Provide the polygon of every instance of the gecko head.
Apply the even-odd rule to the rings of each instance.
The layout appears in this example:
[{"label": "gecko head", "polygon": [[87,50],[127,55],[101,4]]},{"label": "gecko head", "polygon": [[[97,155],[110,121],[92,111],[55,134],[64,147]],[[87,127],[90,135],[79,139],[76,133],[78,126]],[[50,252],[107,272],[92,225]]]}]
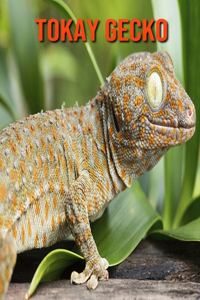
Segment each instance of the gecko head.
[{"label": "gecko head", "polygon": [[109,79],[110,84],[109,95],[109,106],[112,111],[114,127],[111,131],[115,134],[112,136],[117,144],[124,143],[127,145],[131,143],[133,147],[140,149],[156,149],[165,148],[166,152],[171,147],[178,145],[187,141],[194,133],[195,129],[196,117],[194,105],[175,75],[172,60],[168,53],[164,51],[159,51],[152,54],[145,52],[133,54],[127,57],[112,73]]},{"label": "gecko head", "polygon": [[168,53],[164,51],[159,51],[152,54],[145,52],[133,54],[129,56],[120,63],[107,79],[104,88],[108,97],[108,108],[109,112],[107,120],[108,136],[114,162],[119,174],[128,187],[139,176],[153,167],[159,160],[171,147],[182,144],[191,138],[194,133],[196,120],[195,108],[191,100],[174,74],[174,70],[172,60]]}]

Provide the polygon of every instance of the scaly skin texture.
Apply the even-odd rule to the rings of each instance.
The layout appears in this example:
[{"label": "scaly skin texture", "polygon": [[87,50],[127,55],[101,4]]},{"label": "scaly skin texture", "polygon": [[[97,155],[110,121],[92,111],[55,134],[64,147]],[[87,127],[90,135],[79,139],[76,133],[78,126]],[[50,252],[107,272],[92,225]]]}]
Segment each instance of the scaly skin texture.
[{"label": "scaly skin texture", "polygon": [[[89,222],[101,216],[108,204],[118,193],[131,186],[135,179],[152,168],[167,151],[172,147],[187,141],[194,134],[196,117],[194,105],[175,76],[172,61],[168,53],[159,51],[153,54],[147,53],[141,53],[130,55],[115,69],[92,101],[85,106],[51,111],[30,116],[14,123],[5,128],[0,135],[0,298],[2,298],[7,288],[15,261],[17,248],[17,253],[34,248],[47,247],[72,233],[86,261],[85,270],[80,274],[73,272],[71,276],[71,282],[82,283],[88,280],[88,288],[96,288],[99,279],[108,279],[107,260],[100,257],[92,235]],[[152,92],[153,97],[159,93],[157,82],[153,85],[149,79],[154,71],[161,80],[161,102],[157,108],[152,108],[150,100]],[[151,93],[147,93],[149,84]]]}]

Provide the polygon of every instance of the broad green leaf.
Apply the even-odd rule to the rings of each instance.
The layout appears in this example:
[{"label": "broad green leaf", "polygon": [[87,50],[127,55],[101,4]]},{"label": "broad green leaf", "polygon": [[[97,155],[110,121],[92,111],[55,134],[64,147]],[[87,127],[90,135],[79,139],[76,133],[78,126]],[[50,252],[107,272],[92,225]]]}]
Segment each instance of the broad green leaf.
[{"label": "broad green leaf", "polygon": [[[46,0],[46,1],[67,19],[72,19],[75,25],[77,22],[77,20],[75,16],[71,10],[65,2],[61,0]],[[95,57],[89,43],[88,42],[84,42],[84,44],[95,70],[98,78],[100,82],[100,84],[104,84],[104,80],[98,65],[96,61]]]},{"label": "broad green leaf", "polygon": [[[165,43],[161,43],[157,42],[157,46],[158,50],[164,50],[168,52],[172,58],[174,65],[176,75],[182,84],[184,85],[183,68],[182,59],[182,50],[180,14],[177,0],[152,0],[153,10],[155,19],[163,18],[167,20],[169,25],[168,27],[169,33],[168,31],[169,38]],[[184,152],[183,146],[180,146],[170,150],[165,156],[165,195],[163,216],[163,220],[164,228],[168,229],[172,227],[173,220],[180,196],[182,179],[183,157]]]},{"label": "broad green leaf", "polygon": [[161,218],[149,203],[140,187],[139,183],[136,181],[131,188],[126,190],[118,195],[111,203],[101,218],[91,225],[94,238],[101,256],[106,258],[111,266],[118,264],[126,258],[131,253],[148,231],[157,221],[161,221]]},{"label": "broad green leaf", "polygon": [[45,109],[44,104],[43,85],[43,81],[40,70],[39,63],[39,44],[36,32],[37,32],[37,26],[33,13],[33,2],[28,1],[24,0],[8,0],[7,3],[9,13],[10,27],[11,36],[10,37],[11,42],[11,46],[14,51],[15,58],[18,68],[21,80],[21,85],[23,89],[24,95],[29,106],[31,113],[36,113],[42,109]]},{"label": "broad green leaf", "polygon": [[172,238],[184,241],[200,241],[200,216],[199,218],[187,224],[174,229],[168,230],[154,230],[149,233],[154,235],[154,234],[158,236],[161,235],[161,237],[164,235],[169,237]]},{"label": "broad green leaf", "polygon": [[44,282],[56,280],[62,273],[66,268],[67,267],[76,262],[83,259],[82,257],[70,251],[61,249],[59,249],[51,252],[43,259],[36,271],[33,278],[27,294],[25,299],[29,299],[30,297],[34,292],[40,282]]},{"label": "broad green leaf", "polygon": [[[200,116],[200,103],[199,99],[200,89],[199,79],[200,61],[199,50],[200,44],[199,40],[200,32],[200,1],[196,0],[192,1],[182,0],[178,1],[180,7],[182,26],[182,35],[183,41],[182,45],[184,58],[185,86],[187,92],[191,98],[195,105],[197,118]],[[181,197],[179,205],[176,212],[176,216],[174,222],[174,227],[176,227],[181,223],[181,219],[185,211],[192,199],[195,182],[196,173],[198,164],[198,159],[200,136],[200,127],[197,122],[196,131],[194,135],[191,140],[186,143],[185,169]],[[192,24],[192,26],[188,26],[188,24]]]},{"label": "broad green leaf", "polygon": [[200,197],[197,198],[192,201],[192,202],[185,211],[185,212],[181,220],[181,225],[184,225],[196,219],[200,216]]}]

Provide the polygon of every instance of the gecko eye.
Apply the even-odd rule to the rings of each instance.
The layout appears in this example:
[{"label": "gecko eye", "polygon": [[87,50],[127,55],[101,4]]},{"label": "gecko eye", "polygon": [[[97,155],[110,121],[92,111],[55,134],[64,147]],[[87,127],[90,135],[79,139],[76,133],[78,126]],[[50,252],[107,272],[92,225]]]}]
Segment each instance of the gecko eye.
[{"label": "gecko eye", "polygon": [[163,87],[161,78],[158,72],[154,71],[150,74],[150,75],[148,79],[147,86],[147,94],[149,101],[150,106],[153,108],[158,108],[161,104],[162,103]]}]

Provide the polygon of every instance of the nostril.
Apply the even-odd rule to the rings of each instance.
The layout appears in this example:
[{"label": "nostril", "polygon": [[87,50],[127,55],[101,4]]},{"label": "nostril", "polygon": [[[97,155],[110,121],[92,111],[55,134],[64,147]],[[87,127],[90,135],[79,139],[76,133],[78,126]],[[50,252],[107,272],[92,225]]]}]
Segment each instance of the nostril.
[{"label": "nostril", "polygon": [[190,110],[188,110],[188,114],[190,118],[192,115],[192,111]]}]

